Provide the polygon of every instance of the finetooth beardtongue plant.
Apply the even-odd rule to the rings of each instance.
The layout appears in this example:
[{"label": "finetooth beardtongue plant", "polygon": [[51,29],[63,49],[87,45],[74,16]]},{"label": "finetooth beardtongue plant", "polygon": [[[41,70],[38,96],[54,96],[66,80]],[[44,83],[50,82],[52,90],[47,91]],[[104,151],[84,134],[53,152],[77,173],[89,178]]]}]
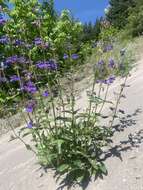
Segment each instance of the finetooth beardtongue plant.
[{"label": "finetooth beardtongue plant", "polygon": [[[43,7],[38,1],[34,0],[23,1],[15,0],[15,8],[9,11],[9,20],[2,24],[2,36],[0,36],[0,45],[3,55],[0,55],[1,66],[0,67],[0,84],[2,88],[0,90],[0,104],[9,106],[9,102],[19,103],[24,107],[26,126],[20,130],[20,136],[18,138],[25,144],[28,149],[32,150],[37,156],[42,166],[51,168],[56,170],[57,174],[61,175],[66,174],[66,178],[72,183],[81,183],[85,180],[93,175],[100,176],[107,173],[106,167],[100,158],[102,154],[102,148],[107,145],[112,133],[112,127],[125,84],[121,88],[117,102],[116,101],[112,119],[109,127],[100,126],[99,119],[101,119],[102,111],[105,104],[111,104],[107,98],[110,86],[115,80],[118,75],[127,77],[129,72],[129,61],[122,52],[120,62],[111,56],[109,60],[105,56],[113,51],[113,45],[109,41],[99,47],[100,51],[100,60],[94,65],[93,74],[94,75],[92,88],[87,97],[89,104],[85,111],[76,109],[76,98],[74,86],[75,80],[73,76],[74,65],[79,64],[83,55],[80,51],[81,44],[79,42],[79,36],[82,29],[80,24],[73,21],[68,11],[63,11],[60,18],[52,18],[51,13],[47,12],[48,7]],[[68,86],[64,87],[60,81],[63,74],[63,67],[66,70],[65,75],[67,76]],[[23,140],[26,135],[32,136],[32,145],[27,145]],[[101,90],[106,89],[104,98],[101,97]],[[96,86],[100,86],[98,94],[96,92]],[[55,89],[57,93],[55,98]],[[35,147],[32,148],[34,143]]]}]

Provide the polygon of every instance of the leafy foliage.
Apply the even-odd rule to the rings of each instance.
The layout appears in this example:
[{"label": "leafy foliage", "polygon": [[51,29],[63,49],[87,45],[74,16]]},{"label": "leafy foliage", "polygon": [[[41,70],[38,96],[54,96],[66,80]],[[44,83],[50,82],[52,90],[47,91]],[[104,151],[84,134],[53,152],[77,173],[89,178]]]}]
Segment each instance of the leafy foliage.
[{"label": "leafy foliage", "polygon": [[131,34],[132,37],[138,36],[142,35],[143,31],[143,2],[141,1],[136,1],[136,6],[130,10],[130,16],[128,18],[128,23],[126,29],[128,31],[127,33]]}]

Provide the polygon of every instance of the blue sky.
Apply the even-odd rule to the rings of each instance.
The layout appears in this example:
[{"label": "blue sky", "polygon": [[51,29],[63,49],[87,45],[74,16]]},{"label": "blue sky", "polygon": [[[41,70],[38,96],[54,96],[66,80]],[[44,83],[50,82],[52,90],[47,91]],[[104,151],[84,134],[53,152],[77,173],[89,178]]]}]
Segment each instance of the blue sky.
[{"label": "blue sky", "polygon": [[96,18],[104,15],[104,10],[107,6],[108,4],[108,0],[55,0],[55,6],[58,11],[61,11],[63,9],[69,9],[73,13],[74,17],[79,19],[82,23],[90,21],[95,22]]}]

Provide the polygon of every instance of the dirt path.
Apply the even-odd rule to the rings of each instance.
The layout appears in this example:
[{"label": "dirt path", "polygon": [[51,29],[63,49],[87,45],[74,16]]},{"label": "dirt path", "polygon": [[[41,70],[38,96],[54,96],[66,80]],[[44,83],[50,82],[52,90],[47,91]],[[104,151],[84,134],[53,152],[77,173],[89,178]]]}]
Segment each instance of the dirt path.
[{"label": "dirt path", "polygon": [[[143,59],[138,62],[137,68],[133,72],[132,76],[129,78],[128,83],[131,87],[127,88],[125,93],[128,98],[121,103],[121,108],[125,111],[125,115],[121,118],[120,124],[115,126],[119,130],[125,130],[115,133],[113,140],[114,142],[111,148],[106,153],[105,162],[107,166],[108,170],[108,174],[103,180],[99,178],[96,182],[92,181],[88,186],[86,190],[143,190],[143,111]],[[22,143],[17,140],[12,141],[8,142],[9,141],[11,132],[7,133],[9,134],[3,135],[0,139],[0,190],[56,190],[58,186],[53,178],[53,172],[49,171],[46,174],[40,169],[38,164],[36,164],[36,159],[32,153],[27,151]],[[83,104],[86,92],[83,92],[82,97],[79,101],[79,104]],[[114,83],[113,89],[119,85]],[[75,190],[80,190],[79,186],[78,188],[74,187]]]}]

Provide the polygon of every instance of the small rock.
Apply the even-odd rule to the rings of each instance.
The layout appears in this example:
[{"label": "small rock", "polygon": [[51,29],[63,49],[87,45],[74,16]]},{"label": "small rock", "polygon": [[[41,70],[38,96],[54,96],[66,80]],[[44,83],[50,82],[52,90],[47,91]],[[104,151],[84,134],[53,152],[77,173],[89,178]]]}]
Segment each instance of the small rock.
[{"label": "small rock", "polygon": [[42,177],[44,174],[41,172],[39,175],[39,177]]},{"label": "small rock", "polygon": [[136,180],[142,179],[141,178],[141,176],[136,176]]}]

